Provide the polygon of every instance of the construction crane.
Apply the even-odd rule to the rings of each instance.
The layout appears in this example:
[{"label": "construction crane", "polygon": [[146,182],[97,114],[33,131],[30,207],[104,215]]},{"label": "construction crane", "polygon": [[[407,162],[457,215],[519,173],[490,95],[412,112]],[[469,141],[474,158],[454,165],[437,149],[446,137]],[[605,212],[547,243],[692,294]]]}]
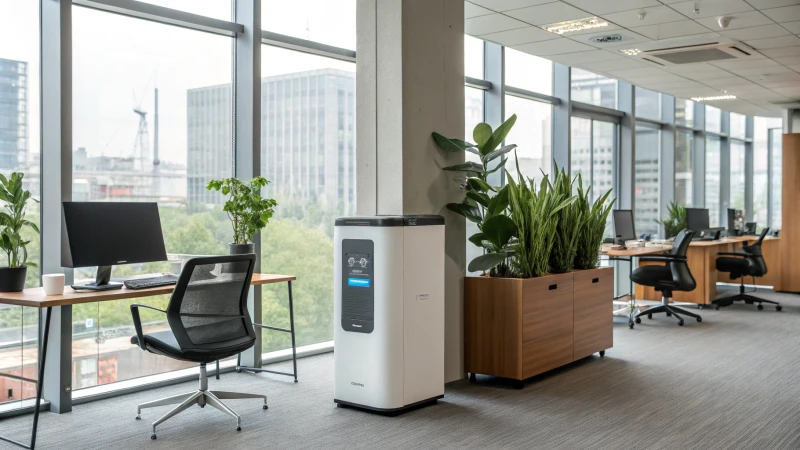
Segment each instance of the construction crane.
[{"label": "construction crane", "polygon": [[132,110],[139,116],[139,124],[135,141],[133,155],[134,161],[142,161],[142,169],[144,166],[144,162],[149,156],[149,135],[147,119],[147,112],[140,107],[136,107]]}]

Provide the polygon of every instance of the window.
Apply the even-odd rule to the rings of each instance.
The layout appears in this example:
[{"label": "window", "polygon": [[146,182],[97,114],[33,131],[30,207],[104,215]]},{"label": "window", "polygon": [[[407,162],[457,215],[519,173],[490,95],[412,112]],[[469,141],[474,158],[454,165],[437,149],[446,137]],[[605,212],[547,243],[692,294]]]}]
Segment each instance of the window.
[{"label": "window", "polygon": [[[614,179],[614,162],[617,146],[617,126],[613,123],[579,117],[571,117],[571,176],[581,173],[584,187],[592,185],[590,197],[592,202],[610,189],[615,188]],[[611,237],[611,215],[609,215],[606,226],[605,237]],[[609,199],[615,198],[616,193],[613,191]]]},{"label": "window", "polygon": [[694,127],[694,107],[695,105],[693,101],[682,99],[676,99],[675,104],[675,123],[678,125],[682,125],[688,127]]},{"label": "window", "polygon": [[658,127],[642,123],[636,123],[636,149],[634,197],[634,205],[635,229],[638,235],[645,233],[652,234],[658,233],[659,228],[657,222],[660,218],[660,135],[661,131]]},{"label": "window", "polygon": [[232,0],[138,0],[143,2],[205,16],[228,21],[232,20]]},{"label": "window", "polygon": [[753,221],[759,224],[759,227],[765,227],[770,223],[769,216],[769,151],[767,119],[762,117],[754,117],[753,155]]},{"label": "window", "polygon": [[692,131],[678,130],[676,134],[675,159],[675,177],[674,181],[675,197],[676,202],[685,206],[689,207],[693,205],[693,135]]},{"label": "window", "polygon": [[740,210],[745,210],[745,147],[743,141],[735,140],[730,140],[730,188],[729,207]]},{"label": "window", "polygon": [[721,133],[721,109],[708,105],[706,105],[705,108],[706,131],[716,133]]},{"label": "window", "polygon": [[[231,94],[232,38],[75,6],[73,10],[73,201],[158,201],[167,253],[176,264],[156,263],[114,266],[113,277],[168,271],[190,255],[225,254],[230,240],[230,224],[222,209],[223,195],[204,189],[209,179],[232,176],[232,123]],[[129,345],[129,337],[134,334],[129,305],[137,300],[81,304],[73,307],[73,389],[79,389],[189,367],[193,363],[161,358]],[[169,328],[164,315],[154,311],[141,311],[146,333]],[[94,278],[95,268],[75,270],[75,279]],[[165,307],[168,296],[148,298],[148,304]]]},{"label": "window", "polygon": [[608,108],[616,109],[617,103],[617,80],[613,79],[577,68],[571,68],[571,95],[572,101],[587,103]]},{"label": "window", "polygon": [[[39,86],[39,3],[34,1],[0,1],[0,173],[7,176],[16,171],[24,173],[24,188],[31,191],[35,199],[40,199],[40,182],[39,163],[40,159]],[[21,406],[21,400],[35,397],[35,392],[38,366],[38,309],[7,305],[0,305],[0,402],[1,406],[12,408]],[[31,242],[26,246],[30,261],[38,264],[40,260],[39,236],[25,228],[22,236]],[[40,225],[39,203],[32,201],[28,204],[26,218]],[[39,269],[28,265],[26,287],[39,286]],[[8,266],[4,255],[0,260],[0,266]]]},{"label": "window", "polygon": [[[292,273],[304,282],[295,285],[295,320],[298,346],[329,341],[333,339],[333,248],[333,224],[336,217],[355,214],[356,196],[356,147],[355,108],[356,64],[264,45],[262,49],[262,73],[261,174],[272,182],[265,190],[265,194],[277,200],[279,205],[273,219],[262,234],[262,271],[268,273]],[[288,296],[284,285],[263,289],[263,322],[289,328]],[[263,352],[291,347],[290,335],[262,330]]]},{"label": "window", "polygon": [[[484,121],[484,100],[483,91],[479,89],[469,87],[465,87],[465,139],[469,142],[474,142],[473,135],[473,131],[476,125]],[[467,265],[475,258],[483,254],[483,250],[467,240],[466,247],[466,261]],[[466,223],[466,239],[480,231],[475,223],[468,220]],[[476,155],[469,152],[465,152],[465,157],[466,161],[472,161],[480,163],[480,158]]]},{"label": "window", "polygon": [[720,187],[721,179],[721,160],[720,139],[715,137],[708,137],[706,140],[706,147],[705,164],[706,168],[705,183],[705,207],[709,210],[710,224],[713,228],[719,226],[719,221],[722,207]]},{"label": "window", "polygon": [[465,76],[480,79],[484,79],[484,41],[468,35],[464,35],[465,53]]},{"label": "window", "polygon": [[660,97],[660,93],[637,87],[635,89],[635,111],[637,117],[647,118],[657,120],[661,120],[661,106]]},{"label": "window", "polygon": [[549,95],[552,95],[552,87],[553,63],[549,60],[525,53],[509,48],[505,48],[505,85]]},{"label": "window", "polygon": [[771,225],[772,229],[781,229],[782,223],[782,128],[769,128],[769,145],[772,163],[772,181],[770,185],[771,193],[771,203],[770,207]]},{"label": "window", "polygon": [[269,31],[333,46],[352,50],[356,50],[356,0],[296,0],[289,2],[282,0],[262,0],[261,14],[262,28]]},{"label": "window", "polygon": [[730,113],[730,131],[729,135],[734,138],[745,139],[746,117],[740,114],[734,113]]},{"label": "window", "polygon": [[[505,140],[507,144],[517,144],[516,154],[521,172],[524,176],[536,179],[538,183],[542,178],[542,171],[546,174],[550,173],[552,161],[551,140],[552,106],[549,104],[506,95],[505,102],[506,119],[513,114],[517,114],[517,122]],[[516,167],[511,160],[505,169],[516,178]]]}]

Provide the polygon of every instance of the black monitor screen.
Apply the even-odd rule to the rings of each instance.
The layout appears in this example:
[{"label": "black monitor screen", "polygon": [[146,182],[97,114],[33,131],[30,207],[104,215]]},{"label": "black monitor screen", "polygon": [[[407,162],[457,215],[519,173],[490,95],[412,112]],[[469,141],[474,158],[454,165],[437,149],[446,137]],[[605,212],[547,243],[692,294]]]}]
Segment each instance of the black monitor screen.
[{"label": "black monitor screen", "polygon": [[167,260],[157,203],[103,202],[63,202],[62,267],[85,267],[163,261]]},{"label": "black monitor screen", "polygon": [[686,226],[689,230],[697,232],[710,229],[709,211],[708,209],[694,208],[686,208]]},{"label": "black monitor screen", "polygon": [[623,244],[628,240],[633,240],[637,239],[635,232],[633,220],[633,214],[631,210],[613,210],[613,222],[615,238],[615,244]]}]

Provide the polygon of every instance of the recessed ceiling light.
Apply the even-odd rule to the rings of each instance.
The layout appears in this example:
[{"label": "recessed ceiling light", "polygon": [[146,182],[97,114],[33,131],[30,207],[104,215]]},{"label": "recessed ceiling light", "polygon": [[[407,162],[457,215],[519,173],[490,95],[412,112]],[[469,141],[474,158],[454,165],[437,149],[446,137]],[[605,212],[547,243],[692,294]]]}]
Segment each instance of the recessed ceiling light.
[{"label": "recessed ceiling light", "polygon": [[632,56],[638,55],[641,51],[637,48],[633,48],[635,49],[624,49],[618,50],[621,52],[625,54],[625,55]]},{"label": "recessed ceiling light", "polygon": [[691,98],[692,101],[699,102],[708,101],[729,100],[736,99],[737,97],[733,95],[722,95],[720,96],[697,97],[695,97]]},{"label": "recessed ceiling light", "polygon": [[598,17],[591,17],[587,18],[550,24],[541,26],[543,30],[561,35],[561,34],[595,28],[608,26],[608,22]]}]

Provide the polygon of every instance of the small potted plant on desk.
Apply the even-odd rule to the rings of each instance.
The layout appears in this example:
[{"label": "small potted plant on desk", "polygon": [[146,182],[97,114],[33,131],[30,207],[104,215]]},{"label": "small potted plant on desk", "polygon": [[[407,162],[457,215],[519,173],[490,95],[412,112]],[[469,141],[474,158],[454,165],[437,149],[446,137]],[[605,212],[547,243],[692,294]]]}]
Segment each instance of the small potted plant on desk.
[{"label": "small potted plant on desk", "polygon": [[253,238],[259,231],[265,227],[274,213],[274,208],[277,204],[276,200],[261,197],[261,190],[270,182],[264,178],[259,176],[245,183],[235,178],[228,178],[210,181],[207,186],[207,190],[216,190],[229,197],[226,201],[223,208],[231,221],[233,230],[233,241],[229,246],[229,254],[240,254],[255,253]]},{"label": "small potted plant on desk", "polygon": [[25,218],[27,206],[27,201],[31,199],[31,193],[22,187],[23,173],[14,172],[9,179],[0,174],[0,199],[5,203],[0,214],[0,247],[7,255],[7,267],[0,267],[0,292],[21,292],[24,288],[28,266],[36,267],[34,263],[27,261],[28,255],[26,246],[30,241],[25,241],[21,234],[23,227],[28,227],[39,233],[38,226]]}]

